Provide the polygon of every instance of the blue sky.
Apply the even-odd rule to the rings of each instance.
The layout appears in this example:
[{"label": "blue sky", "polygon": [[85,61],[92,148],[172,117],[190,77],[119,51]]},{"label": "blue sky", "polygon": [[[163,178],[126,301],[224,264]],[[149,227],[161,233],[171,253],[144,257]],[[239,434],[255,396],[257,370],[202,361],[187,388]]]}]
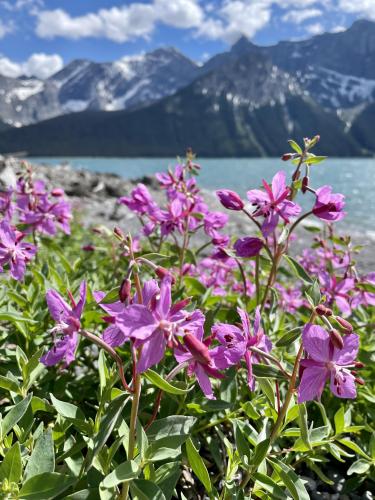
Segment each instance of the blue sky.
[{"label": "blue sky", "polygon": [[63,64],[77,58],[87,58],[99,61],[110,61],[129,55],[151,50],[161,46],[172,45],[196,61],[202,61],[216,53],[225,50],[243,33],[256,43],[263,45],[273,44],[285,39],[302,39],[325,31],[336,32],[347,28],[354,20],[362,18],[375,20],[375,0],[135,0],[0,0],[0,73],[12,76],[23,74],[45,77],[61,68]]}]

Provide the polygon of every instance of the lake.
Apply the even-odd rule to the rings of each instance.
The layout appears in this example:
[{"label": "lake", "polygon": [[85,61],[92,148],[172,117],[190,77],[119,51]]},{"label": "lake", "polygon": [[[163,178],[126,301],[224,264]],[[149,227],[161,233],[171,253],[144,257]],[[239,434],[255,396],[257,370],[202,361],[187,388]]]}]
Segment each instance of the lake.
[{"label": "lake", "polygon": [[[327,184],[333,185],[334,192],[342,192],[346,197],[346,208],[348,215],[340,225],[349,224],[353,229],[364,230],[369,234],[375,231],[375,158],[365,159],[329,158],[325,162],[311,167],[311,183],[314,188]],[[293,170],[291,163],[285,163],[277,158],[242,159],[232,158],[228,159],[202,158],[200,162],[202,169],[199,176],[199,184],[204,188],[211,190],[226,188],[235,190],[244,196],[247,190],[259,187],[262,177],[269,181],[278,170],[283,169],[291,174]],[[67,162],[75,168],[86,168],[93,171],[115,173],[125,178],[136,178],[156,173],[176,164],[176,159],[156,158],[119,158],[89,157],[41,158],[29,157],[28,161],[36,163],[44,163],[55,165]],[[303,197],[298,198],[302,206],[307,207],[313,203],[312,195],[308,193]]]}]

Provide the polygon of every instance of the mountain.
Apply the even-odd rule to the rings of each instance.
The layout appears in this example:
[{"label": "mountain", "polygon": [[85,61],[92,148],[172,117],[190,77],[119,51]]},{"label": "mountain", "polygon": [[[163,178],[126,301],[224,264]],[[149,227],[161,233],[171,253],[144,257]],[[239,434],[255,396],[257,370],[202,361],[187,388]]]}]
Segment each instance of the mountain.
[{"label": "mountain", "polygon": [[262,47],[257,46],[245,37],[241,37],[229,52],[217,55],[207,62],[202,71],[209,71],[226,63],[231,59],[241,58],[246,54],[257,54],[270,59],[274,65],[292,75],[298,82],[302,90],[325,108],[337,110],[352,108],[375,100],[375,22],[361,20],[354,23],[348,30],[337,33],[327,33],[315,36],[307,40],[299,41],[283,41],[274,46]]},{"label": "mountain", "polygon": [[45,81],[22,78],[8,78],[0,75],[0,116],[3,121],[16,126],[26,125],[67,113],[89,110],[100,110],[109,111],[134,108],[147,105],[173,93],[192,81],[198,72],[198,66],[179,52],[173,48],[163,48],[144,55],[126,57],[111,63],[98,63],[86,60],[74,60],[60,71]]},{"label": "mountain", "polygon": [[172,48],[162,49],[141,56],[127,57],[113,63],[97,63],[86,60],[73,61],[47,80],[0,78],[0,119],[13,125],[32,124],[18,129],[6,130],[0,133],[0,152],[26,150],[33,155],[162,155],[174,155],[189,146],[202,156],[261,156],[278,154],[284,150],[286,138],[318,134],[322,136],[321,150],[330,155],[351,156],[375,153],[375,140],[372,135],[375,94],[375,22],[357,21],[347,31],[314,36],[309,40],[281,42],[274,46],[259,47],[243,36],[228,51],[214,56],[200,67]]},{"label": "mountain", "polygon": [[344,129],[344,124],[336,115],[321,108],[309,97],[305,96],[297,81],[287,73],[273,65],[270,59],[261,54],[247,52],[238,58],[229,57],[226,61],[195,79],[191,84],[172,95],[149,106],[131,111],[75,113],[0,134],[0,150],[4,152],[27,150],[30,155],[172,156],[190,146],[201,156],[255,156],[278,155],[285,150],[285,140],[291,136],[300,138],[306,135],[321,134],[323,138],[321,148],[328,154],[335,154],[339,151],[342,156],[352,156],[361,154],[361,148]]}]

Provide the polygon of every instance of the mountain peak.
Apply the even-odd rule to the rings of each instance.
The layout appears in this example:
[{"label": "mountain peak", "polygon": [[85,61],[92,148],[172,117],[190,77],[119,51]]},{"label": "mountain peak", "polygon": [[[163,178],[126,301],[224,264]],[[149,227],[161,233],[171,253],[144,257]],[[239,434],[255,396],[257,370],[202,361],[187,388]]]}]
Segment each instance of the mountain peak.
[{"label": "mountain peak", "polygon": [[241,35],[239,39],[233,44],[231,48],[231,52],[238,54],[240,54],[252,49],[256,47],[245,35]]}]

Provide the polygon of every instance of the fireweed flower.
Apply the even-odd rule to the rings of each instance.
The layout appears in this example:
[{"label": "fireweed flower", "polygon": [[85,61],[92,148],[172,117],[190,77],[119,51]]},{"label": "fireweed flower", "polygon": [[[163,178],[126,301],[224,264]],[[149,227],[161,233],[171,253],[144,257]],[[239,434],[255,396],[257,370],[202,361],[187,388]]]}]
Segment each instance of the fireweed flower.
[{"label": "fireweed flower", "polygon": [[3,216],[4,220],[10,221],[13,215],[15,209],[15,205],[13,201],[13,190],[14,189],[10,188],[8,190],[1,192],[0,193],[0,212]]},{"label": "fireweed flower", "polygon": [[26,268],[26,263],[30,261],[34,256],[37,250],[35,246],[27,242],[22,241],[24,234],[11,227],[8,221],[4,220],[0,224],[0,271],[2,271],[4,265],[9,265],[10,273],[13,278],[17,280],[22,280],[24,276]]},{"label": "fireweed flower", "polygon": [[[362,305],[366,307],[371,306],[375,306],[375,293],[367,291],[364,289],[356,287],[354,296],[351,302],[351,307],[355,309],[359,306]],[[375,286],[375,273],[373,272],[361,278],[360,282],[365,285],[367,284]]]},{"label": "fireweed flower", "polygon": [[326,185],[316,190],[316,201],[312,211],[314,215],[323,220],[332,222],[341,220],[347,213],[342,211],[345,205],[344,195],[340,194],[336,194],[332,193],[332,187],[327,185]]},{"label": "fireweed flower", "polygon": [[156,205],[149,191],[145,185],[140,182],[131,192],[129,197],[122,197],[118,199],[118,202],[127,206],[131,210],[141,215],[148,213],[148,211]]},{"label": "fireweed flower", "polygon": [[[271,341],[264,333],[260,323],[260,308],[256,308],[254,324],[252,329],[250,324],[250,320],[247,312],[240,308],[236,308],[241,319],[242,328],[232,325],[221,323],[214,325],[212,331],[218,340],[224,344],[235,346],[238,351],[242,353],[242,356],[245,360],[248,372],[248,383],[250,390],[254,391],[255,385],[252,369],[252,364],[259,362],[259,356],[255,353],[251,351],[251,347],[255,347],[267,353],[271,351],[272,347]],[[226,353],[222,350],[222,355],[225,359]]]},{"label": "fireweed flower", "polygon": [[[120,327],[116,319],[125,311],[127,306],[122,302],[120,300],[115,302],[106,304],[101,302],[107,293],[101,291],[97,291],[93,293],[95,299],[98,305],[109,315],[103,318],[110,325],[103,331],[103,340],[112,347],[117,347],[122,345],[131,338],[129,334],[129,328],[123,328],[120,320]],[[146,281],[143,287],[142,292],[143,305],[149,307],[151,301],[160,291],[159,287],[156,280],[153,279]],[[137,295],[135,295],[134,300],[138,300]]]},{"label": "fireweed flower", "polygon": [[234,244],[234,249],[238,257],[252,257],[258,255],[263,247],[263,242],[259,238],[253,237],[245,237],[237,240]]},{"label": "fireweed flower", "polygon": [[286,173],[280,170],[273,178],[271,186],[264,180],[262,181],[266,192],[256,189],[248,191],[247,196],[249,200],[256,208],[252,215],[255,217],[263,216],[265,219],[262,225],[262,234],[266,237],[272,233],[277,226],[280,217],[288,224],[291,217],[297,216],[301,211],[301,207],[297,204],[287,199],[290,193],[290,188],[286,186]]},{"label": "fireweed flower", "polygon": [[353,278],[344,278],[340,280],[335,276],[330,274],[326,271],[319,274],[319,279],[322,286],[322,292],[324,292],[327,297],[328,301],[327,300],[328,305],[332,307],[335,301],[337,306],[345,317],[351,315],[350,297],[349,293],[353,290],[355,286],[355,282]]},{"label": "fireweed flower", "polygon": [[[54,337],[54,347],[46,353],[40,360],[45,366],[51,366],[65,360],[64,367],[68,366],[75,358],[75,353],[78,343],[78,333],[81,328],[81,324],[80,320],[86,300],[86,283],[84,280],[80,286],[79,294],[80,298],[77,304],[74,299],[70,294],[71,306],[68,305],[58,292],[51,289],[47,291],[46,298],[48,308],[52,317],[56,321],[56,325],[50,330]],[[57,338],[58,334],[62,337]]]},{"label": "fireweed flower", "polygon": [[[190,377],[195,374],[199,385],[202,391],[208,399],[216,399],[213,393],[211,382],[209,377],[220,378],[225,377],[220,372],[216,364],[216,358],[222,354],[217,352],[217,348],[209,349],[208,347],[212,339],[203,340],[203,328],[201,324],[193,333],[188,333],[183,337],[184,345],[180,345],[174,349],[174,356],[179,364],[188,362],[188,367],[187,372]],[[221,367],[227,368],[230,365],[221,363]]]},{"label": "fireweed flower", "polygon": [[327,380],[330,379],[330,389],[335,396],[342,398],[356,398],[355,376],[351,373],[351,369],[354,368],[359,346],[359,339],[358,335],[354,334],[347,335],[343,337],[343,345],[342,349],[335,347],[331,342],[329,333],[321,327],[311,324],[307,324],[304,329],[302,337],[303,347],[309,358],[301,360],[301,366],[303,370],[298,393],[298,403],[320,398]]},{"label": "fireweed flower", "polygon": [[219,190],[215,192],[219,200],[224,207],[230,210],[240,211],[245,207],[244,203],[241,198],[236,192],[229,190]]},{"label": "fireweed flower", "polygon": [[159,294],[153,296],[147,305],[143,304],[133,304],[125,308],[123,312],[116,317],[116,322],[119,328],[124,332],[125,336],[134,339],[137,347],[142,345],[141,355],[138,361],[137,368],[138,372],[142,372],[154,365],[160,362],[163,357],[167,345],[173,346],[176,342],[176,336],[182,336],[189,332],[193,332],[204,323],[204,316],[198,309],[190,313],[182,309],[187,303],[182,301],[173,305],[171,299],[171,278],[167,277],[161,281]]},{"label": "fireweed flower", "polygon": [[56,234],[58,225],[66,234],[70,234],[70,221],[72,217],[71,208],[70,204],[67,201],[63,200],[51,203],[48,199],[47,195],[46,195],[39,198],[37,204],[30,209],[25,209],[20,215],[20,221],[31,226],[35,230],[52,236]]}]

